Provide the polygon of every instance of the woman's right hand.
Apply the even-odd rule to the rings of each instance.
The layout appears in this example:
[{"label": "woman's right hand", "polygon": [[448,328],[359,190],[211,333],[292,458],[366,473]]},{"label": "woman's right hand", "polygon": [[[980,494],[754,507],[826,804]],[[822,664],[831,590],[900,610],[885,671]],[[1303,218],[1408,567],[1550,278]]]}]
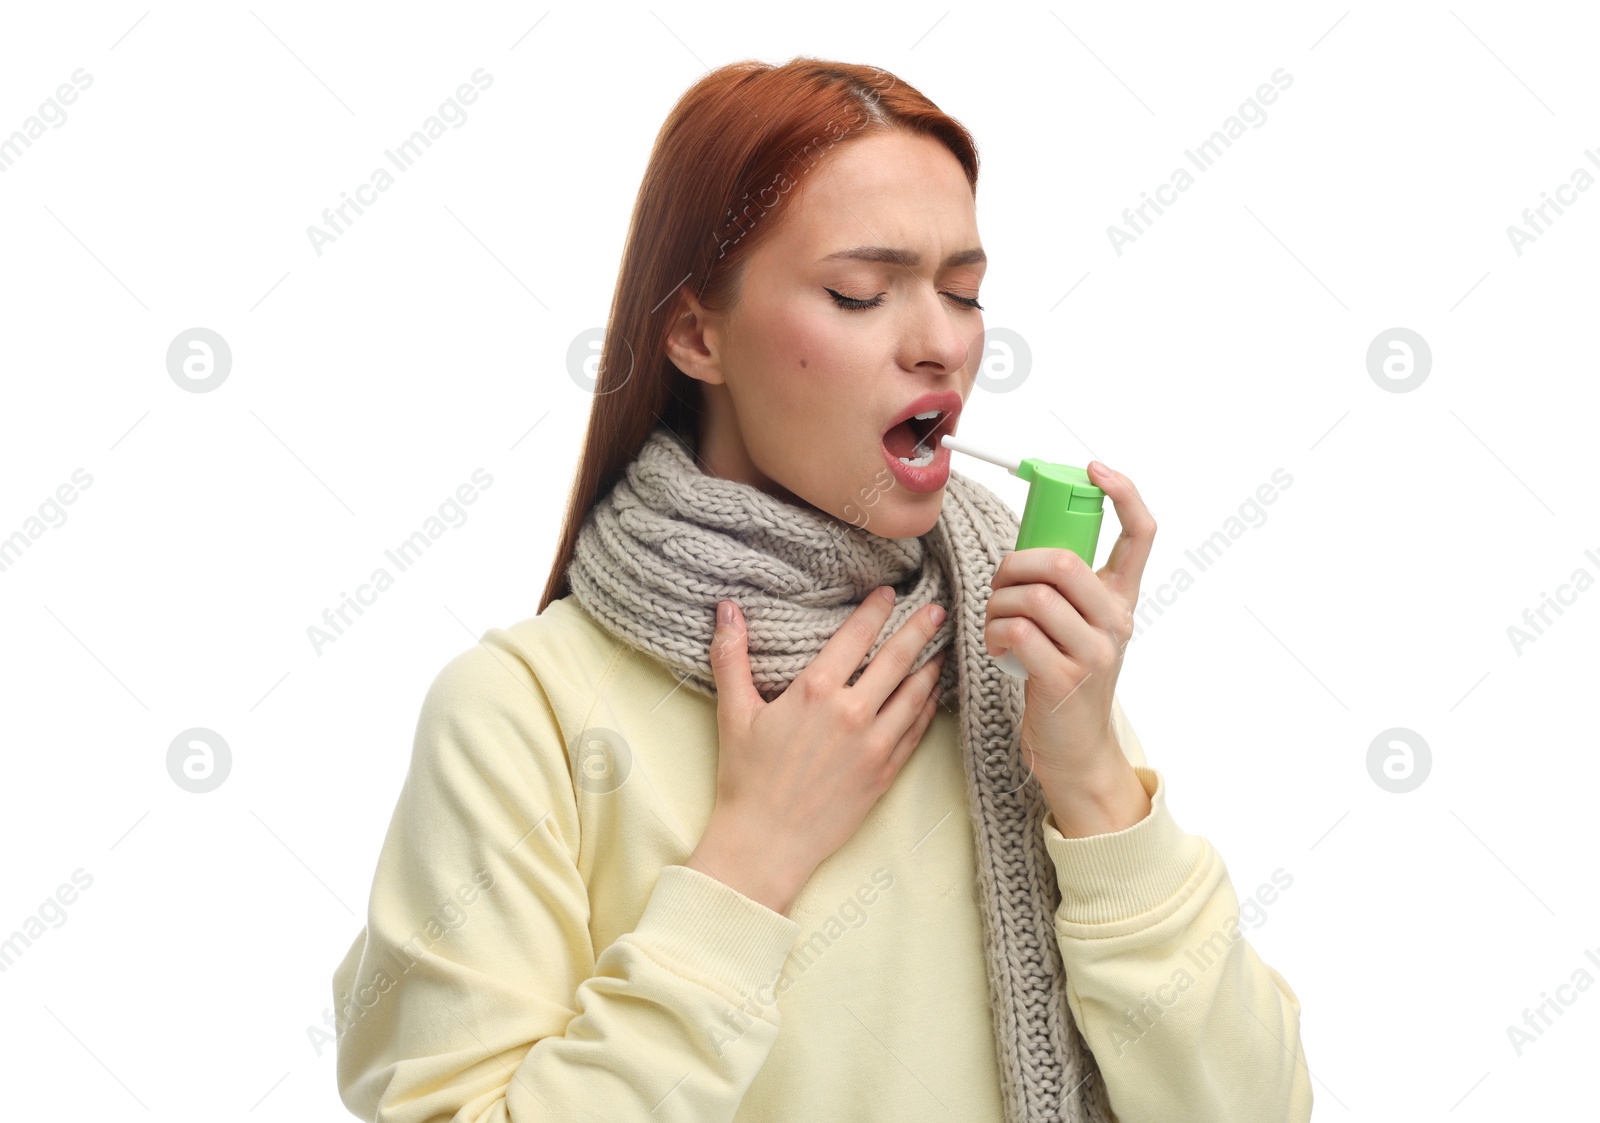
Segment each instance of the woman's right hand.
[{"label": "woman's right hand", "polygon": [[894,589],[884,585],[868,596],[775,701],[765,702],[752,681],[743,615],[730,601],[721,603],[710,659],[717,688],[719,751],[716,801],[704,835],[689,863],[783,914],[816,868],[851,836],[900,771],[934,715],[944,650],[911,675],[906,672],[934,634],[945,614],[941,606],[930,605],[915,613],[875,654],[853,687],[845,684],[873,645],[893,609]]}]

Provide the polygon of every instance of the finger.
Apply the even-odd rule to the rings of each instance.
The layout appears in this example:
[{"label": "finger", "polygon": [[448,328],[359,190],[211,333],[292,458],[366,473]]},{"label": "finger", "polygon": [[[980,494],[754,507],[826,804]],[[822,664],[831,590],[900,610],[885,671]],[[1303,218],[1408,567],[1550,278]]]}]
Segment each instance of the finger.
[{"label": "finger", "polygon": [[829,687],[842,687],[861,665],[891,614],[894,602],[894,588],[885,584],[868,594],[833,635],[825,642],[817,655],[796,677],[812,678]]},{"label": "finger", "polygon": [[916,610],[894,634],[876,652],[865,670],[851,689],[866,694],[875,708],[882,707],[884,701],[907,677],[907,673],[938,630],[943,620],[944,606],[932,602]]},{"label": "finger", "polygon": [[946,652],[942,651],[939,655],[929,660],[914,673],[905,677],[879,712],[878,720],[891,730],[904,730],[914,725],[930,707],[929,702],[936,708],[938,699],[938,685]]},{"label": "finger", "polygon": [[938,712],[939,688],[936,675],[929,685],[929,690],[912,723],[901,736],[889,758],[891,776],[897,775],[910,755],[920,743],[926,730]]},{"label": "finger", "polygon": [[[1006,631],[1010,650],[1014,652],[1029,674],[1030,681],[1055,680],[1065,667],[1069,674],[1075,669],[1081,670],[1081,665],[1060,650],[1039,627],[1026,617],[1013,617]],[[1078,685],[1087,680],[1088,675],[1084,674]]]},{"label": "finger", "polygon": [[1004,620],[1022,618],[1029,620],[1070,656],[1080,660],[1089,656],[1095,645],[1103,641],[1103,635],[1084,619],[1075,606],[1061,596],[1052,584],[1034,583],[1003,588],[991,594],[987,610],[989,617],[984,630],[985,641],[993,656],[1009,647],[1009,625],[996,627]]},{"label": "finger", "polygon": [[[748,655],[748,634],[743,616],[737,605],[725,600],[718,605],[718,621],[711,642],[710,661],[717,690],[719,719],[725,716],[740,718],[765,704],[753,682]],[[723,605],[731,609],[731,624],[724,618]]]},{"label": "finger", "polygon": [[1132,603],[1123,601],[1120,593],[1113,589],[1072,550],[1052,547],[1035,547],[1009,553],[1002,561],[991,580],[991,587],[996,593],[1003,588],[1033,583],[1053,586],[1092,627],[1109,631],[1126,617]]},{"label": "finger", "polygon": [[1156,523],[1132,481],[1097,461],[1091,461],[1089,468],[1095,485],[1101,487],[1112,500],[1121,529],[1105,564],[1100,571],[1130,605],[1135,601],[1145,567],[1153,547]]}]

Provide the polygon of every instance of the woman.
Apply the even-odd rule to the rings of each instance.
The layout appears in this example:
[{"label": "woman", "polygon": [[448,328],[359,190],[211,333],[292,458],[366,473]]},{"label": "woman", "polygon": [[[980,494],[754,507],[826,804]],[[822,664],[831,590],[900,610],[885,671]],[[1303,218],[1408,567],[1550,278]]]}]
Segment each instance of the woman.
[{"label": "woman", "polygon": [[[969,135],[913,88],[876,69],[800,58],[781,66],[742,62],[710,73],[684,95],[660,132],[635,207],[568,517],[538,616],[490,633],[442,669],[423,703],[410,770],[378,862],[367,921],[334,976],[340,1096],[358,1116],[381,1120],[720,1120],[953,1118],[968,1121],[1307,1120],[1312,1101],[1293,991],[1240,936],[1237,897],[1215,848],[1178,827],[1113,691],[1155,525],[1130,480],[1094,465],[1124,530],[1098,573],[1063,549],[1014,550],[1017,519],[993,494],[951,469],[937,436],[956,429],[981,357],[983,256],[975,222],[976,155]],[[993,662],[1010,649],[1030,673],[1018,681]]]}]

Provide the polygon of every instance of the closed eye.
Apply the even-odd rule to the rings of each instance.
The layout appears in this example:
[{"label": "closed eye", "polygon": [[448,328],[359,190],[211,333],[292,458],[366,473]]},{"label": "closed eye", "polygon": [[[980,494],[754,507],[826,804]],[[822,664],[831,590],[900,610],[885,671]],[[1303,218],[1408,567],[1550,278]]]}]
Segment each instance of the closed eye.
[{"label": "closed eye", "polygon": [[[847,310],[862,310],[882,306],[884,294],[880,293],[870,299],[851,298],[826,287],[825,288],[838,306]],[[975,297],[964,297],[951,293],[943,293],[948,297],[965,308],[983,310],[982,306]]]},{"label": "closed eye", "polygon": [[825,291],[829,293],[840,307],[849,310],[857,310],[881,306],[884,294],[880,293],[870,299],[860,299],[848,297],[833,290],[825,287]]}]

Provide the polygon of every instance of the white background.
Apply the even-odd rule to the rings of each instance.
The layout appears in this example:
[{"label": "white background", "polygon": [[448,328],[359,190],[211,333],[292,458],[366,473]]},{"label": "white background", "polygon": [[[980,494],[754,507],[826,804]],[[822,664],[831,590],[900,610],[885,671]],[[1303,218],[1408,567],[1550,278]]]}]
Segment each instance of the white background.
[{"label": "white background", "polygon": [[[427,683],[477,636],[536,612],[590,400],[566,371],[570,341],[605,321],[632,201],[656,130],[680,93],[711,66],[805,54],[882,66],[920,89],[976,134],[987,325],[1022,333],[1033,365],[1009,392],[974,391],[962,434],[1021,456],[1108,463],[1134,479],[1160,526],[1143,587],[1151,595],[1181,567],[1195,577],[1131,645],[1117,690],[1183,826],[1215,842],[1243,899],[1280,868],[1293,878],[1248,938],[1297,991],[1319,1120],[1543,1119],[1593,1097],[1578,1068],[1600,1040],[1600,987],[1586,991],[1519,1057],[1506,1030],[1600,952],[1593,835],[1597,592],[1587,587],[1519,653],[1506,630],[1581,570],[1600,577],[1593,457],[1595,260],[1600,190],[1587,191],[1518,255],[1506,230],[1600,152],[1593,18],[1579,5],[924,7],[471,6],[8,5],[0,25],[0,137],[19,127],[80,66],[94,82],[0,177],[3,300],[0,537],[19,530],[78,468],[93,480],[0,577],[8,761],[0,809],[0,938],[21,927],[77,868],[94,881],[0,976],[9,1109],[13,1117],[340,1120],[331,1046],[319,1039],[335,966],[357,931]],[[320,655],[306,632],[479,467],[494,483],[435,547]],[[467,114],[320,256],[305,233],[480,66],[494,77]],[[1266,114],[1119,256],[1106,233],[1280,67],[1294,78]],[[168,377],[168,344],[197,325],[228,340],[233,368],[218,390],[191,394]],[[232,771],[208,794],[186,792],[167,773],[168,744],[197,725],[226,738]],[[1427,339],[1433,365],[1420,387],[1395,394],[1368,374],[1368,346],[1396,326]],[[1368,772],[1369,745],[1393,726],[1425,739],[1432,766],[1414,791],[1388,792]],[[1187,556],[1281,468],[1294,482],[1204,573]],[[970,460],[957,465],[1021,508],[1027,485]]]}]

